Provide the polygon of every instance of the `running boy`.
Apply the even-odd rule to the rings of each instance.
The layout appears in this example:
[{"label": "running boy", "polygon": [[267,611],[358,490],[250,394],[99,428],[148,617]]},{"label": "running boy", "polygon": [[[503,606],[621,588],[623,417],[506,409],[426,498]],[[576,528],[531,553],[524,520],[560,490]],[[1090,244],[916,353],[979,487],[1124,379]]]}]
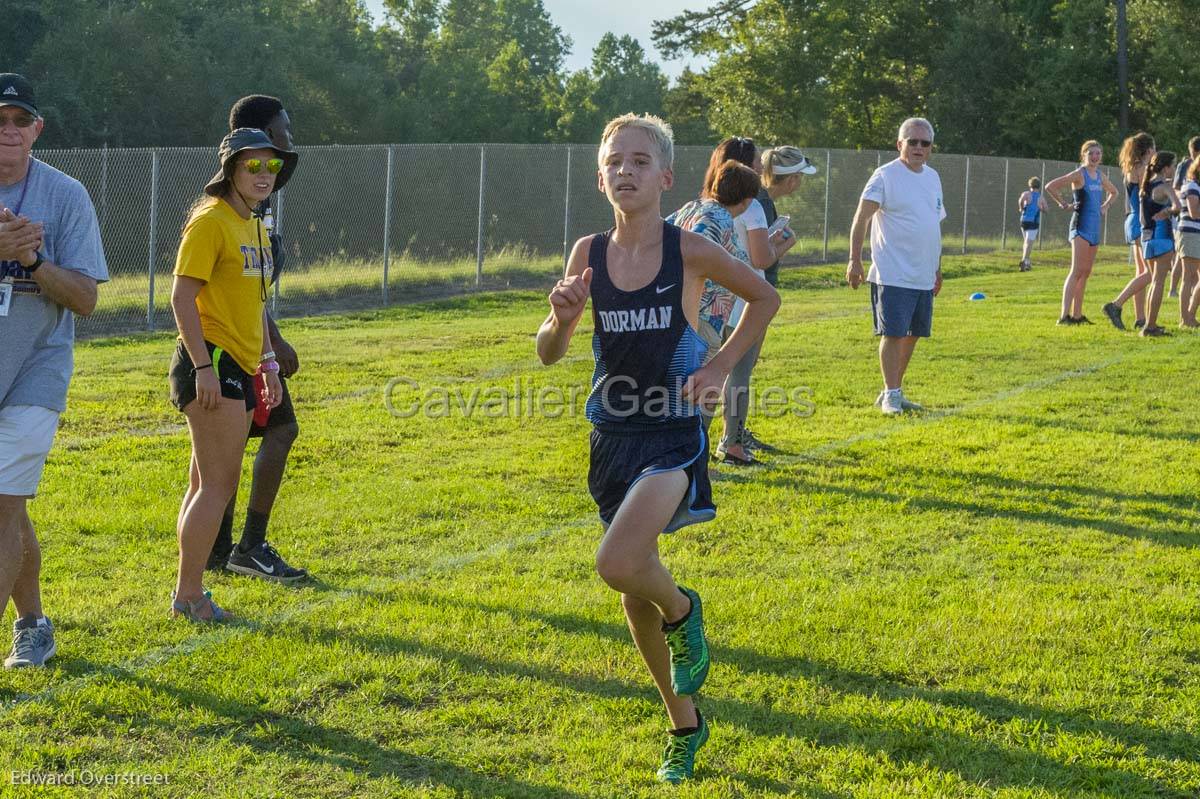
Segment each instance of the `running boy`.
[{"label": "running boy", "polygon": [[[660,195],[673,185],[673,145],[671,127],[656,117],[627,114],[608,122],[600,142],[598,181],[614,210],[615,228],[576,241],[564,276],[549,295],[551,312],[537,333],[537,354],[545,365],[562,359],[590,295],[592,299],[594,375],[585,413],[592,424],[589,487],[605,530],[596,557],[596,572],[620,595],[630,631],[664,702],[672,728],[658,778],[675,784],[693,776],[695,754],[708,738],[708,726],[691,699],[706,679],[710,662],[699,595],[678,585],[659,559],[657,536],[716,517],[707,471],[708,446],[701,423],[700,406],[715,403],[731,368],[763,333],[780,304],[777,292],[755,271],[706,238],[663,222]],[[706,346],[696,331],[699,303],[706,279],[720,283],[748,302],[741,321],[723,347],[702,367]]]}]

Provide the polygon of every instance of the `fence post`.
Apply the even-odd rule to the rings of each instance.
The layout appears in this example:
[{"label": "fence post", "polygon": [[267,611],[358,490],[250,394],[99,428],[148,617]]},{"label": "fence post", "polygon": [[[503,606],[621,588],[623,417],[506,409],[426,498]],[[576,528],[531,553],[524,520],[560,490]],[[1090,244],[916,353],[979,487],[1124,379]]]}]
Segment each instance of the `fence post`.
[{"label": "fence post", "polygon": [[[1107,246],[1108,236],[1108,224],[1107,220],[1108,210],[1108,206],[1105,206],[1103,210],[1102,223],[1103,234],[1102,235],[1102,244]],[[1111,169],[1108,170],[1110,183],[1111,181]]]},{"label": "fence post", "polygon": [[394,159],[394,149],[393,145],[388,145],[387,151],[383,243],[384,254],[383,265],[382,299],[385,306],[389,304],[390,235],[390,229],[392,217]]},{"label": "fence post", "polygon": [[107,141],[105,141],[102,153],[101,178],[101,204],[99,224],[102,231],[106,229],[107,222],[108,200],[108,162],[109,158]]},{"label": "fence post", "polygon": [[572,148],[570,144],[566,144],[566,178],[564,183],[565,187],[564,215],[563,226],[563,240],[564,268],[569,258],[569,226],[570,214],[571,180]]},{"label": "fence post", "polygon": [[[284,201],[285,190],[281,189],[275,196],[275,207],[273,213],[273,217],[274,233],[280,234],[283,223]],[[278,270],[272,289],[272,293],[271,316],[277,318],[278,313],[277,308],[280,294],[280,285],[282,280],[283,272]]]},{"label": "fence post", "polygon": [[1008,210],[1009,175],[1010,160],[1006,157],[1005,164],[1004,189],[1002,207],[1002,232],[1001,251],[1006,250],[1006,223]]},{"label": "fence post", "polygon": [[[1042,192],[1044,193],[1046,182],[1045,180],[1046,176],[1046,164],[1043,160],[1041,168],[1041,180]],[[1039,251],[1043,248],[1044,236],[1040,230],[1038,235],[1037,244]]]},{"label": "fence post", "polygon": [[476,285],[480,286],[482,282],[484,221],[484,191],[486,172],[486,147],[481,145],[480,154],[479,188],[478,201]]},{"label": "fence post", "polygon": [[826,166],[824,196],[824,211],[823,234],[822,262],[828,262],[829,228],[829,201],[831,177],[831,150],[826,149]]},{"label": "fence post", "polygon": [[962,252],[965,256],[967,252],[968,221],[969,199],[970,165],[970,157],[967,155],[965,166],[964,192],[963,213],[963,235]]},{"label": "fence post", "polygon": [[155,266],[157,258],[156,245],[156,235],[158,211],[159,154],[157,148],[152,151],[151,176],[151,186],[149,216],[148,251],[148,270],[149,284],[147,310],[147,329],[152,332],[155,328]]}]

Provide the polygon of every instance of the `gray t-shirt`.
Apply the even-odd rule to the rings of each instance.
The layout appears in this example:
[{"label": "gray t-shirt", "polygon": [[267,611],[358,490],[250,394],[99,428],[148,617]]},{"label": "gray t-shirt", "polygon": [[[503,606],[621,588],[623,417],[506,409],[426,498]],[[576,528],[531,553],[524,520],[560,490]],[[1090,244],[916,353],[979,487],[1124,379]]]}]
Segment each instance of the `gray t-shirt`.
[{"label": "gray t-shirt", "polygon": [[[33,405],[64,412],[68,385],[73,371],[74,318],[70,311],[46,297],[28,272],[16,261],[0,261],[0,279],[12,285],[7,314],[0,317],[0,407]],[[0,186],[0,205],[44,225],[43,258],[60,267],[85,274],[102,283],[109,279],[96,214],[86,189],[76,180],[34,158],[25,180],[10,186]]]}]

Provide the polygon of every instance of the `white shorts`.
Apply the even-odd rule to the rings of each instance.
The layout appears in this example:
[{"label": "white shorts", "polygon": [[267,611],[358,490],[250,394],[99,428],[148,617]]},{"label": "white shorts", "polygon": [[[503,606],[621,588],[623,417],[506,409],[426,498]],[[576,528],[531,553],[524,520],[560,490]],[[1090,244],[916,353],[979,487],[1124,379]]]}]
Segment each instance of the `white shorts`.
[{"label": "white shorts", "polygon": [[1022,232],[1025,241],[1030,242],[1034,241],[1038,238],[1039,228],[1033,228],[1031,229],[1023,229]]},{"label": "white shorts", "polygon": [[39,406],[10,406],[0,408],[0,495],[31,497],[35,495],[57,429],[59,414],[55,411]]}]

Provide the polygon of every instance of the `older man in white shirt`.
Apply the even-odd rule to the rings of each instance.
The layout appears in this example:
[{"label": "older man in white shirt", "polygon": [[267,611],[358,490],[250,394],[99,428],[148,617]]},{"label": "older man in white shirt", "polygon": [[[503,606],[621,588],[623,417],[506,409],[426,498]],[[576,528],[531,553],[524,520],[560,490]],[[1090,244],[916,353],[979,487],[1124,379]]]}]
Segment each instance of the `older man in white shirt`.
[{"label": "older man in white shirt", "polygon": [[[900,157],[876,169],[864,188],[853,223],[847,281],[854,290],[865,281],[870,284],[875,334],[880,337],[879,356],[885,387],[875,402],[885,414],[894,415],[909,410],[920,410],[922,406],[903,397],[902,381],[919,338],[931,336],[933,298],[941,291],[941,221],[946,218],[940,177],[927,163],[934,137],[932,125],[924,118],[909,118],[900,127],[896,146]],[[862,249],[867,228],[871,220],[871,269],[864,275]]]}]

